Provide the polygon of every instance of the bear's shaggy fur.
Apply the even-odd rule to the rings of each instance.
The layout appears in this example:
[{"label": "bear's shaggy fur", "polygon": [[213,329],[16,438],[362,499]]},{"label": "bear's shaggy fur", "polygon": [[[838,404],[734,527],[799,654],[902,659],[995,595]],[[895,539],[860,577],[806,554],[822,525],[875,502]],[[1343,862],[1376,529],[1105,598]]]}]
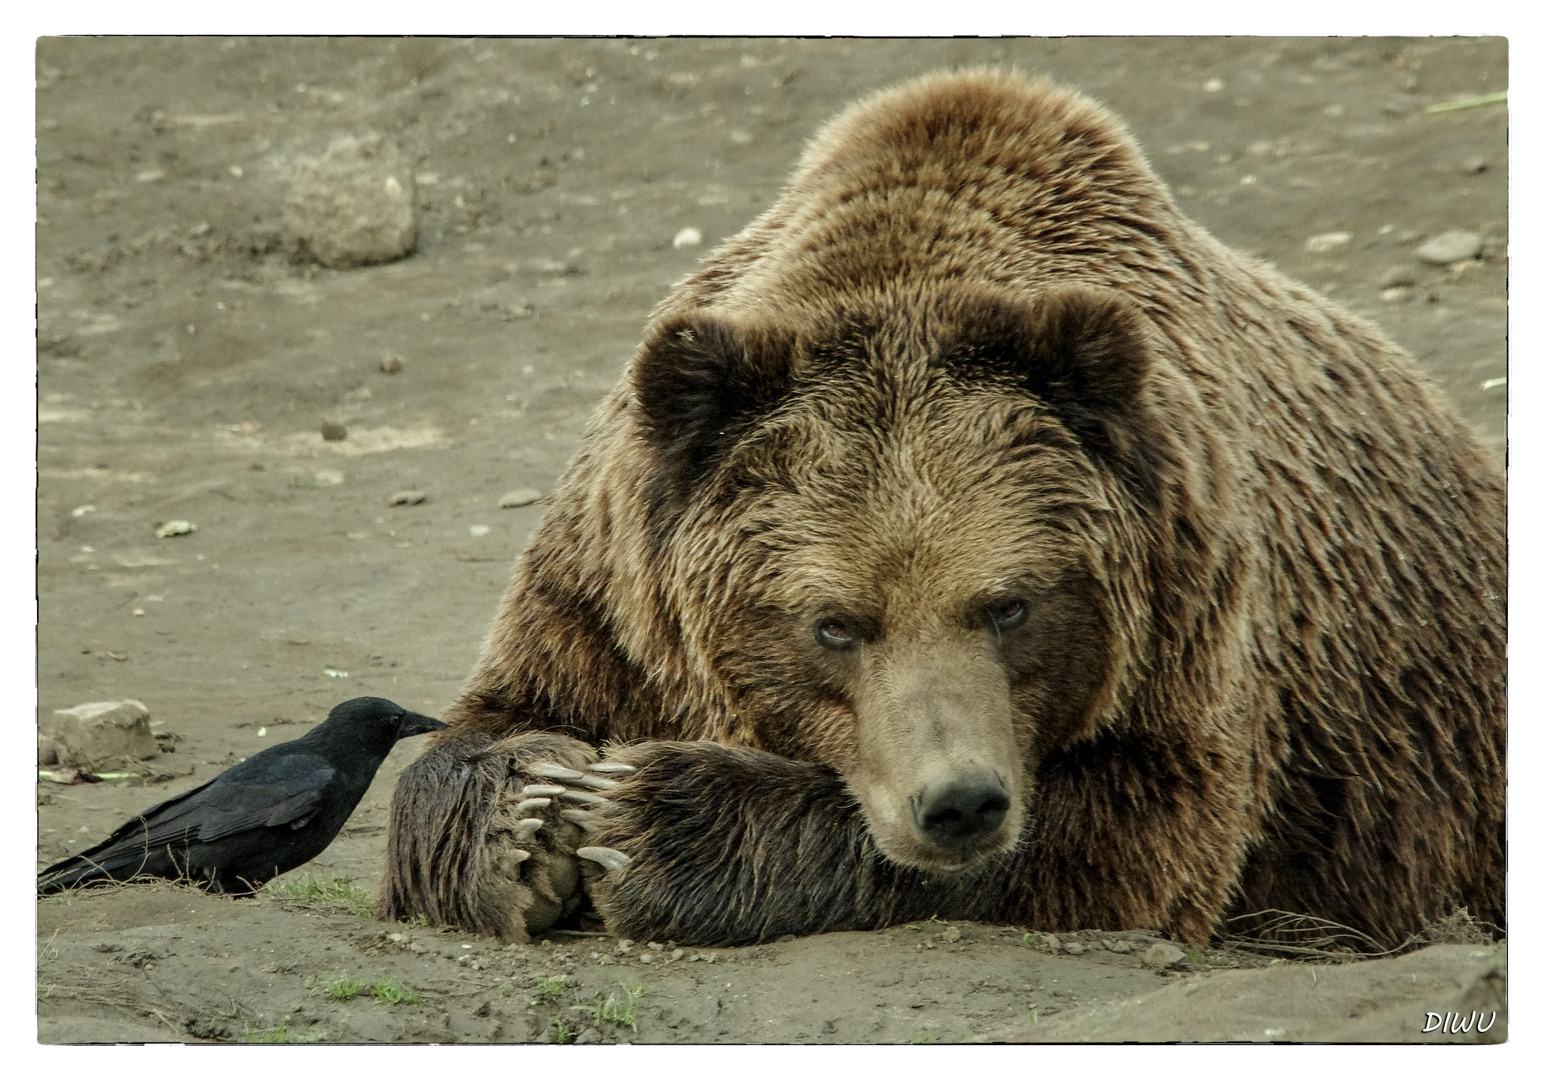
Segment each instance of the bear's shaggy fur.
[{"label": "bear's shaggy fur", "polygon": [[[403,774],[394,801],[383,909],[521,940],[577,903],[572,853],[579,842],[616,849],[632,860],[603,874],[588,864],[589,892],[613,929],[630,937],[726,944],[939,916],[1061,929],[1157,927],[1201,943],[1235,917],[1274,908],[1342,922],[1389,946],[1458,908],[1504,923],[1504,491],[1496,466],[1407,356],[1367,323],[1214,239],[1184,216],[1116,120],[1082,96],[982,70],[922,79],[855,105],[816,137],[780,199],[662,303],[625,378],[602,406],[505,596],[479,666],[431,748]],[[603,746],[640,769],[579,815],[550,809],[529,843],[510,818],[537,760],[582,767]]]}]

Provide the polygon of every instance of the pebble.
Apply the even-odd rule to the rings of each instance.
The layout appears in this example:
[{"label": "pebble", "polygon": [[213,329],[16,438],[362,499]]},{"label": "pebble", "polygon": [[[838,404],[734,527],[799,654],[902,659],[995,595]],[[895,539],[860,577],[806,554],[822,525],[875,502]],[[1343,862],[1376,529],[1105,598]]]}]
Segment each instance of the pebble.
[{"label": "pebble", "polygon": [[1406,302],[1412,298],[1415,290],[1406,286],[1395,286],[1384,289],[1380,292],[1380,299],[1387,303],[1401,303]]},{"label": "pebble", "polygon": [[1464,159],[1460,166],[1461,169],[1464,173],[1473,175],[1485,172],[1488,167],[1488,162],[1483,157],[1473,156]]},{"label": "pebble", "polygon": [[687,227],[680,230],[673,238],[672,245],[675,249],[697,246],[702,242],[702,234],[700,230],[694,227]]},{"label": "pebble", "polygon": [[587,1045],[600,1043],[602,1038],[599,1032],[596,1028],[591,1027],[585,1029],[574,1041],[574,1045]]},{"label": "pebble", "polygon": [[1309,253],[1323,254],[1345,246],[1352,240],[1352,234],[1345,232],[1331,232],[1311,236],[1305,243],[1305,248]]},{"label": "pebble", "polygon": [[393,506],[404,506],[421,504],[427,500],[427,493],[421,490],[404,490],[391,495],[388,505]]},{"label": "pebble", "polygon": [[1415,253],[1422,261],[1435,265],[1445,265],[1476,257],[1480,254],[1484,239],[1477,233],[1464,230],[1452,230],[1438,235],[1417,248]]},{"label": "pebble", "polygon": [[1105,941],[1105,948],[1109,951],[1119,954],[1128,954],[1134,949],[1129,941],[1122,939],[1110,939]]},{"label": "pebble", "polygon": [[1063,947],[1063,951],[1068,954],[1076,956],[1082,954],[1086,951],[1086,947],[1081,943],[1074,941],[1066,943]]},{"label": "pebble", "polygon": [[1047,934],[1041,934],[1038,939],[1038,944],[1044,951],[1054,954],[1060,952],[1061,946],[1059,940],[1055,935]]},{"label": "pebble", "polygon": [[185,520],[171,520],[156,526],[155,533],[158,538],[165,538],[190,534],[196,531],[197,526]]},{"label": "pebble", "polygon": [[348,434],[346,426],[341,422],[333,420],[324,420],[321,425],[321,435],[324,441],[342,441],[346,439]]},{"label": "pebble", "polygon": [[320,264],[332,268],[346,268],[384,263],[403,257],[415,248],[417,236],[416,198],[413,174],[398,148],[378,133],[335,138],[321,159],[304,159],[299,164],[284,207],[284,229],[290,243],[310,253]]},{"label": "pebble", "polygon": [[1160,942],[1153,945],[1143,954],[1143,965],[1159,970],[1164,970],[1185,959],[1185,951],[1171,944]]},{"label": "pebble", "polygon": [[393,375],[399,373],[403,368],[403,363],[402,358],[394,354],[388,354],[382,360],[380,364],[380,370],[387,375]]},{"label": "pebble", "polygon": [[498,505],[502,508],[516,508],[530,505],[537,502],[542,498],[542,494],[539,490],[532,488],[522,488],[508,492],[501,497]]},{"label": "pebble", "polygon": [[1417,283],[1419,275],[1417,268],[1407,264],[1390,267],[1381,277],[1379,283],[1381,288],[1391,288],[1401,286],[1412,286]]}]

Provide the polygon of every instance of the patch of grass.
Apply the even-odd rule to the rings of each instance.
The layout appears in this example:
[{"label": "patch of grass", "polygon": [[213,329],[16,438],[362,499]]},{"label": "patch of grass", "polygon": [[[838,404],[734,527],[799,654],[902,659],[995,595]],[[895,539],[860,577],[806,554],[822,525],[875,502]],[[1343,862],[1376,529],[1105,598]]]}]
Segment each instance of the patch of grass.
[{"label": "patch of grass", "polygon": [[394,978],[388,977],[378,980],[368,989],[374,997],[387,1004],[418,1004],[421,999],[417,994],[408,989],[399,981]]},{"label": "patch of grass", "polygon": [[244,1041],[248,1043],[271,1044],[298,1044],[315,1043],[321,1038],[318,1034],[310,1032],[292,1032],[286,1023],[270,1028],[253,1028],[250,1024],[245,1027]]},{"label": "patch of grass", "polygon": [[349,1001],[371,989],[370,985],[356,979],[345,977],[335,981],[327,987],[326,994],[331,1000],[340,1001]]},{"label": "patch of grass", "polygon": [[428,921],[425,915],[420,914],[416,914],[406,919],[398,920],[400,924],[413,929],[424,928],[428,926]]},{"label": "patch of grass", "polygon": [[560,998],[567,988],[565,976],[544,976],[539,979],[536,986],[537,993],[544,999],[550,1002],[555,1001]]},{"label": "patch of grass", "polygon": [[598,995],[592,1005],[571,1006],[577,1011],[583,1011],[592,1015],[598,1023],[605,1022],[627,1027],[636,1033],[636,1003],[650,992],[641,982],[633,985],[622,985],[623,995],[619,997],[615,992],[604,996]]},{"label": "patch of grass", "polygon": [[365,890],[345,879],[335,879],[323,882],[306,873],[295,878],[283,881],[270,881],[263,890],[276,899],[305,902],[344,910],[357,917],[374,919],[375,915],[374,903]]},{"label": "patch of grass", "polygon": [[565,1044],[570,1043],[576,1038],[576,1034],[563,1019],[559,1018],[554,1021],[549,1033],[549,1041],[554,1044]]},{"label": "patch of grass", "polygon": [[929,1031],[923,1031],[914,1036],[910,1041],[912,1045],[923,1045],[936,1044],[938,1041],[937,1035]]}]

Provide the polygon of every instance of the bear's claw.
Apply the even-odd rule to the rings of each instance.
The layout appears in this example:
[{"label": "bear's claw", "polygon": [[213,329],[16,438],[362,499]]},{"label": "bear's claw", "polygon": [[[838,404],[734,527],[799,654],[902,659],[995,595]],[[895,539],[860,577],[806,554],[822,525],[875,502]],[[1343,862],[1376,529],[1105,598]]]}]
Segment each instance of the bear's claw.
[{"label": "bear's claw", "polygon": [[517,843],[523,843],[532,839],[537,831],[545,824],[544,819],[533,817],[519,820],[514,831],[514,838]]},{"label": "bear's claw", "polygon": [[626,866],[631,862],[631,858],[625,854],[615,849],[607,847],[585,846],[576,849],[575,854],[598,864],[608,871],[618,870]]},{"label": "bear's claw", "polygon": [[606,805],[609,801],[601,796],[587,792],[570,790],[566,790],[562,797],[583,806],[597,807]]},{"label": "bear's claw", "polygon": [[549,762],[528,765],[523,770],[532,775],[554,780],[568,781],[581,780],[585,773]]},{"label": "bear's claw", "polygon": [[586,832],[595,832],[600,826],[599,821],[592,812],[574,809],[565,809],[560,812],[563,818],[577,825]]},{"label": "bear's claw", "polygon": [[532,816],[534,811],[544,809],[550,805],[552,799],[545,797],[527,798],[518,803],[514,808],[514,813],[523,818]]},{"label": "bear's claw", "polygon": [[559,785],[545,784],[525,785],[521,791],[521,795],[527,797],[549,797],[563,795],[567,789]]},{"label": "bear's claw", "polygon": [[603,774],[628,775],[637,771],[637,767],[619,762],[606,761],[591,764],[587,768],[589,772]]}]

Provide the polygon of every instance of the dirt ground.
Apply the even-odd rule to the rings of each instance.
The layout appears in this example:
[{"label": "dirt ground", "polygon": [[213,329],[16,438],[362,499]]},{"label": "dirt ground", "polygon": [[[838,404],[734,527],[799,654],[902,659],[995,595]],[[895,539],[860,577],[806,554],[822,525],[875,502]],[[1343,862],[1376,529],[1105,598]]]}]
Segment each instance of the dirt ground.
[{"label": "dirt ground", "polygon": [[[38,786],[39,866],[91,845],[127,817],[318,721],[340,699],[374,693],[433,714],[453,700],[541,506],[499,507],[508,490],[552,488],[597,401],[622,370],[648,311],[703,253],[766,207],[815,126],[852,97],[928,69],[979,62],[1008,63],[1083,88],[1123,116],[1187,211],[1229,243],[1262,256],[1387,328],[1448,392],[1498,458],[1506,450],[1507,113],[1502,104],[1428,112],[1429,106],[1507,88],[1507,44],[1500,40],[1061,39],[996,41],[43,39],[38,48],[39,713],[122,697],[143,700],[170,750],[123,782]],[[335,884],[332,898],[231,900],[165,885],[93,890],[37,904],[39,1041],[543,1042],[1422,1041],[1427,1012],[1501,1012],[1485,1040],[1505,1032],[1505,944],[1443,944],[1397,959],[1331,966],[1269,962],[1235,950],[1196,952],[1163,973],[1143,964],[1154,935],[1086,932],[1051,944],[1028,928],[929,923],[714,951],[562,933],[528,947],[372,920]],[[416,164],[421,240],[411,258],[374,268],[335,272],[291,260],[278,229],[295,164],[339,134],[386,133]],[[396,749],[341,837],[300,874],[373,892],[380,875],[389,792],[417,743]],[[1482,257],[1444,270],[1413,258],[1422,240],[1455,228],[1484,236]],[[157,525],[177,518],[197,531],[158,539]],[[346,424],[347,439],[323,441],[323,420]],[[389,505],[406,488],[427,494],[418,505]]]}]

